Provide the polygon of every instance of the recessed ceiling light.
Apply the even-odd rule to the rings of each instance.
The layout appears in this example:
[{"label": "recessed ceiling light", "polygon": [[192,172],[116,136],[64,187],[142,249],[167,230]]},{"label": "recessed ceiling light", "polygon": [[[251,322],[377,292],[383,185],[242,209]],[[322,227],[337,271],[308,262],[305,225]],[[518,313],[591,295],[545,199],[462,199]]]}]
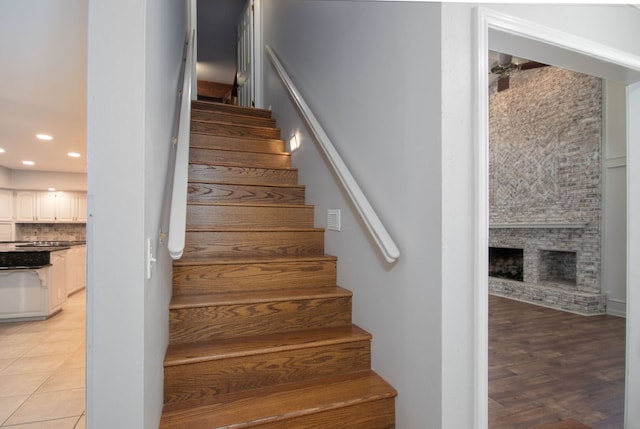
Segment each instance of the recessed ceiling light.
[{"label": "recessed ceiling light", "polygon": [[75,152],[69,152],[68,155],[70,157],[79,158],[81,155],[79,153]]},{"label": "recessed ceiling light", "polygon": [[35,164],[34,162],[29,160],[24,160],[26,161],[22,161],[22,164],[29,166],[33,166]]},{"label": "recessed ceiling light", "polygon": [[41,140],[49,141],[53,140],[53,137],[51,135],[45,134],[37,134],[36,137]]},{"label": "recessed ceiling light", "polygon": [[47,191],[51,191],[52,192],[56,190],[56,189],[51,187],[47,189],[49,190]]},{"label": "recessed ceiling light", "polygon": [[4,148],[0,148],[0,153],[5,153],[5,149]]}]

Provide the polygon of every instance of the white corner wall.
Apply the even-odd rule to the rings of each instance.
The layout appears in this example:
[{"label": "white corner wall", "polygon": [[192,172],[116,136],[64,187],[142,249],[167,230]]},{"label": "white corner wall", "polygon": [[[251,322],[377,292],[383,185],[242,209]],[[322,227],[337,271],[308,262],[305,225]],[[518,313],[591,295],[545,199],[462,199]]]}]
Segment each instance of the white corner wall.
[{"label": "white corner wall", "polygon": [[373,333],[372,366],[399,391],[396,406],[398,428],[441,428],[441,326],[441,294],[440,97],[440,4],[283,0],[276,2],[264,2],[265,43],[271,46],[329,136],[400,249],[401,257],[393,266],[386,263],[310,136],[283,90],[269,62],[265,62],[264,106],[271,106],[285,140],[296,132],[301,146],[293,155],[293,165],[299,168],[300,183],[307,185],[307,202],[316,205],[316,226],[326,226],[326,209],[342,209],[342,232],[326,231],[326,252],[338,256],[338,284],[353,291],[353,322]]},{"label": "white corner wall", "polygon": [[626,317],[627,259],[627,232],[626,225],[627,217],[626,210],[627,204],[626,191],[627,169],[626,142],[626,85],[604,80],[603,85],[603,184],[602,257],[602,288],[607,297],[607,314],[622,317]]},{"label": "white corner wall", "polygon": [[[87,326],[87,425],[93,429],[112,428],[157,428],[162,406],[162,364],[168,337],[167,309],[171,282],[170,262],[157,242],[162,194],[166,172],[178,75],[186,31],[187,1],[140,1],[110,0],[90,2],[88,28],[88,101],[87,105],[88,211],[87,235],[88,247]],[[145,278],[145,240],[148,236],[152,240],[158,260],[150,281]]]}]

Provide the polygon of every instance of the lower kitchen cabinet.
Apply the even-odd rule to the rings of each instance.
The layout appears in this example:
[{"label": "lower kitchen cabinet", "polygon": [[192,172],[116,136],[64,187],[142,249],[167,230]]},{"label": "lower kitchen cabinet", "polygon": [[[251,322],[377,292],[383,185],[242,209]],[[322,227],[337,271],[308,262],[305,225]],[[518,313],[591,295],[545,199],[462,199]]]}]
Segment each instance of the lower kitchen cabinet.
[{"label": "lower kitchen cabinet", "polygon": [[86,245],[79,245],[75,246],[71,246],[67,251],[66,262],[67,273],[66,290],[68,296],[69,295],[86,287]]}]

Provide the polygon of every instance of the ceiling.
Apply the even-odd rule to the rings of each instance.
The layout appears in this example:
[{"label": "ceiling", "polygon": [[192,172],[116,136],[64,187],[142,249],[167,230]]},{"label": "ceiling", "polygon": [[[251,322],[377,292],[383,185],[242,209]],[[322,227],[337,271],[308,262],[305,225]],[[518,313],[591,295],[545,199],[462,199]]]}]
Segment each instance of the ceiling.
[{"label": "ceiling", "polygon": [[[0,165],[15,170],[29,170],[72,172],[81,173],[86,171],[86,42],[87,0],[32,0],[26,1],[0,0],[0,53],[2,60],[2,78],[0,82],[0,147],[6,151],[0,154]],[[36,138],[37,133],[51,134],[53,141],[41,141]],[[28,166],[22,165],[22,160],[32,160],[36,165]],[[80,153],[79,159],[67,156],[69,152]]]},{"label": "ceiling", "polygon": [[[15,170],[29,170],[86,173],[86,128],[87,0],[0,0],[0,56],[2,63],[0,85],[0,147],[6,151],[0,154],[0,166]],[[235,50],[236,28],[246,0],[198,0],[198,76],[202,79],[223,83],[233,83],[236,69]],[[35,137],[39,132],[54,136],[52,141],[40,141]],[[80,153],[80,158],[68,157],[69,152]],[[34,166],[22,165],[23,160],[34,161]]]}]

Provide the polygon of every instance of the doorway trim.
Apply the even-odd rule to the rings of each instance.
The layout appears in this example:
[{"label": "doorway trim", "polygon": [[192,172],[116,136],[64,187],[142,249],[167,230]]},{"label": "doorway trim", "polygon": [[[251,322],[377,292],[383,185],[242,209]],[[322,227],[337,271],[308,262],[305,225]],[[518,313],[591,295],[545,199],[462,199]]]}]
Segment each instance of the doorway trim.
[{"label": "doorway trim", "polygon": [[[475,182],[474,289],[474,324],[475,328],[474,351],[475,362],[474,399],[475,429],[486,429],[488,425],[488,279],[487,272],[489,217],[489,196],[488,179],[489,175],[488,98],[488,51],[492,49],[603,78],[627,84],[627,118],[638,117],[640,111],[640,74],[640,57],[526,20],[482,7],[477,7],[475,13],[475,38],[473,71],[474,99],[474,149]],[[640,330],[635,319],[640,317],[640,293],[636,298],[635,293],[640,291],[640,269],[631,262],[640,260],[640,228],[633,226],[640,221],[640,195],[640,183],[634,186],[633,179],[637,174],[632,166],[640,164],[640,125],[628,120],[627,152],[628,156],[627,263],[627,344],[625,414],[625,427],[631,429],[631,423],[640,421],[640,411],[634,409],[632,404],[640,403],[640,386],[640,370]]]}]

